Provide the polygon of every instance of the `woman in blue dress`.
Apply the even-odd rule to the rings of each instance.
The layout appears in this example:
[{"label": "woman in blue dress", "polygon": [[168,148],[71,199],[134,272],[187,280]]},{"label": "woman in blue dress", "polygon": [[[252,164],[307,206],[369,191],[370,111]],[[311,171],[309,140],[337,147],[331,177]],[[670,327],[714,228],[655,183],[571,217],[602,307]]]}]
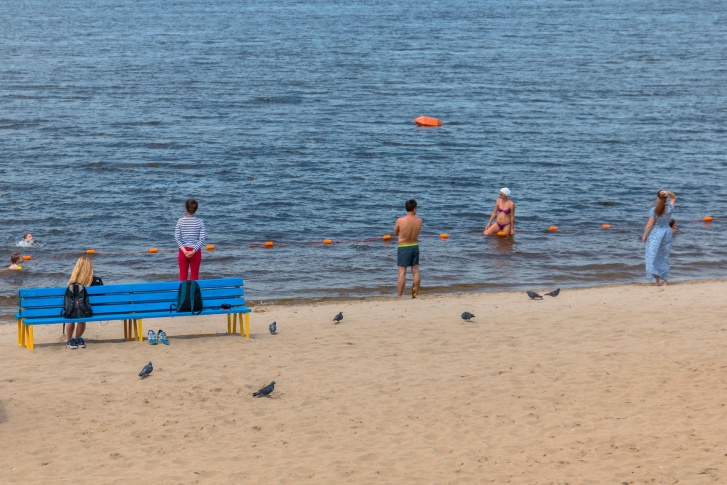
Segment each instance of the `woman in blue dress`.
[{"label": "woman in blue dress", "polygon": [[[676,200],[676,194],[661,189],[657,194],[657,200],[656,205],[652,210],[644,232],[642,240],[645,244],[646,275],[648,279],[655,278],[656,286],[667,285],[670,273],[670,254],[672,246],[672,231],[669,224]],[[667,204],[667,196],[670,200]]]}]

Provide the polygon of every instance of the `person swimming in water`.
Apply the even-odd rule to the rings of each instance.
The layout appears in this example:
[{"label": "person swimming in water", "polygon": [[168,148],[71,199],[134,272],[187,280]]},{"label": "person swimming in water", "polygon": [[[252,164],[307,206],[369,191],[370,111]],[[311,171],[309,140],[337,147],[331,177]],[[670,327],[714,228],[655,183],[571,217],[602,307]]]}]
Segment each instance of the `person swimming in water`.
[{"label": "person swimming in water", "polygon": [[673,235],[682,234],[682,231],[677,227],[675,219],[670,219],[669,224],[670,227]]},{"label": "person swimming in water", "polygon": [[8,268],[10,270],[21,270],[22,266],[19,264],[21,260],[21,256],[20,253],[16,252],[12,254],[10,258],[11,264]]},{"label": "person swimming in water", "polygon": [[16,246],[21,247],[30,247],[35,245],[36,243],[34,242],[33,237],[31,233],[26,233],[21,241],[19,241],[16,245]]}]

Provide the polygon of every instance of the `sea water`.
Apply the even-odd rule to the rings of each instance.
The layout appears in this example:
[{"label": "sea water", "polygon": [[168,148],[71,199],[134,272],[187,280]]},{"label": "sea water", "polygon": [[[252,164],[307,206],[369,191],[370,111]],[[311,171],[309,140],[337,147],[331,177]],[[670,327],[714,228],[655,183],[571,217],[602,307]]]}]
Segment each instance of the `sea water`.
[{"label": "sea water", "polygon": [[[403,213],[405,199],[416,198],[424,222],[421,245],[422,292],[569,287],[645,280],[641,236],[658,188],[678,193],[675,217],[684,233],[676,237],[672,257],[672,280],[724,277],[727,266],[727,191],[727,12],[720,1],[432,1],[230,1],[30,0],[0,3],[0,189],[3,211],[2,244],[7,261],[14,250],[32,257],[19,272],[4,272],[0,278],[1,301],[11,308],[19,287],[64,286],[78,256],[91,247],[96,253],[94,267],[107,284],[178,279],[173,228],[187,198],[197,198],[213,251],[203,253],[201,278],[243,276],[250,301],[352,297],[395,294],[397,245],[382,240]],[[501,188],[510,187],[516,206],[515,238],[485,238],[481,235]],[[411,120],[422,115],[439,117],[442,128],[420,129]],[[16,247],[25,232],[32,232],[40,247]],[[707,214],[717,219],[709,225],[700,221]]]}]

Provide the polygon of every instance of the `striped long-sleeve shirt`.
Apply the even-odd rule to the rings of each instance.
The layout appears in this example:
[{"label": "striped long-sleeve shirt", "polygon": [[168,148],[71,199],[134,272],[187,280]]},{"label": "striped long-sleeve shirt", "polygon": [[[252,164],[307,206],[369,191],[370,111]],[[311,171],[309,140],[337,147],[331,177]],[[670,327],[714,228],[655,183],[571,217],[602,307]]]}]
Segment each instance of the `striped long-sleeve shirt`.
[{"label": "striped long-sleeve shirt", "polygon": [[194,216],[183,216],[185,217],[179,218],[175,230],[175,239],[179,247],[190,247],[197,251],[201,249],[203,243],[206,237],[206,231],[204,221]]}]

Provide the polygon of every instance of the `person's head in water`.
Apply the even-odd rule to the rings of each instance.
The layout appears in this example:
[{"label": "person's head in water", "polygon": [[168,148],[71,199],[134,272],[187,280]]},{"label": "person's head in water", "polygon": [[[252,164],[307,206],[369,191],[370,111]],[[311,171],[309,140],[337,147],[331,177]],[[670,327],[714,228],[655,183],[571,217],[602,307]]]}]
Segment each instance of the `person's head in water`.
[{"label": "person's head in water", "polygon": [[33,242],[33,237],[31,233],[26,233],[23,238],[23,241],[29,244],[32,244]]},{"label": "person's head in water", "polygon": [[417,207],[417,203],[415,199],[410,199],[406,201],[405,206],[407,212],[411,212],[415,211]]},{"label": "person's head in water", "polygon": [[93,264],[91,258],[84,256],[79,257],[70,277],[68,285],[76,283],[86,286],[92,285],[93,277]]},{"label": "person's head in water", "polygon": [[510,195],[510,191],[509,188],[503,187],[505,188],[500,189],[499,194],[500,198],[504,199],[502,200],[506,200],[508,199]]},{"label": "person's head in water", "polygon": [[10,266],[11,269],[20,269],[20,265],[21,257],[20,253],[16,252],[10,256],[11,265]]},{"label": "person's head in water", "polygon": [[185,206],[186,210],[189,215],[194,215],[196,212],[198,208],[198,204],[196,200],[191,198],[186,200]]}]

